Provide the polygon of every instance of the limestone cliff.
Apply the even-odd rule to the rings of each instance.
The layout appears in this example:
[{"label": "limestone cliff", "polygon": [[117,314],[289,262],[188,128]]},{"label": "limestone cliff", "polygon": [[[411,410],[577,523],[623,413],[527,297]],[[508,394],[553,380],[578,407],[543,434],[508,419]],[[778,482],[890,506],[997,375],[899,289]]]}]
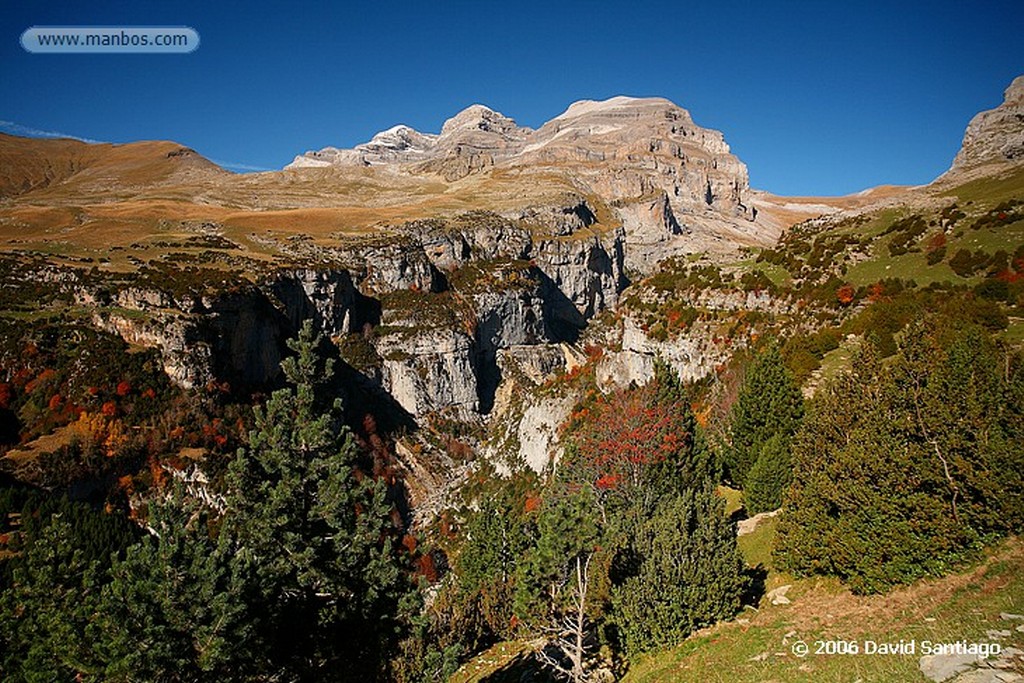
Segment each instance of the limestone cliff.
[{"label": "limestone cliff", "polygon": [[961,178],[969,174],[976,174],[985,167],[1019,165],[1024,163],[1024,76],[1017,76],[1004,93],[1004,100],[996,109],[980,112],[971,120],[965,132],[961,148],[956,156],[950,169],[942,178],[946,180]]}]

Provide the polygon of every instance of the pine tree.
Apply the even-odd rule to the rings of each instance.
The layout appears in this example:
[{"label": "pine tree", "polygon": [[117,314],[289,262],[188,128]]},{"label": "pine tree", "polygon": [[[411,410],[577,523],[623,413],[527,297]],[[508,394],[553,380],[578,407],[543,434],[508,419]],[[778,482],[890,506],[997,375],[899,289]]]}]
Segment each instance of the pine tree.
[{"label": "pine tree", "polygon": [[592,490],[587,488],[552,488],[548,490],[538,522],[538,535],[536,544],[519,568],[515,601],[515,613],[528,625],[545,636],[549,646],[538,653],[542,662],[560,676],[577,683],[586,680],[585,666],[593,643],[592,618],[597,607],[594,586],[600,542],[600,531],[596,502]]},{"label": "pine tree", "polygon": [[744,504],[747,512],[753,514],[775,510],[781,506],[784,494],[792,479],[792,469],[789,440],[780,434],[775,434],[763,445],[756,461],[748,473],[743,491]]},{"label": "pine tree", "polygon": [[845,580],[855,592],[877,592],[924,576],[945,574],[955,562],[971,556],[987,537],[1020,530],[1024,524],[1020,490],[1024,460],[1019,417],[1023,407],[1013,389],[1016,362],[1002,353],[985,332],[962,322],[931,319],[908,328],[892,361],[880,363],[880,352],[868,345],[849,374],[841,376],[817,394],[807,420],[793,441],[794,477],[778,528],[776,555],[780,567],[802,574],[830,574]]},{"label": "pine tree", "polygon": [[701,486],[707,477],[717,482],[721,475],[720,467],[693,412],[690,395],[674,368],[659,356],[654,360],[654,390],[653,401],[656,406],[666,406],[676,413],[675,425],[678,433],[684,435],[683,445],[667,457],[650,463],[646,473],[647,481],[658,494],[674,495],[694,486]]},{"label": "pine tree", "polygon": [[77,546],[72,526],[56,515],[40,531],[39,536],[27,549],[24,559],[15,571],[12,586],[0,594],[0,673],[8,681],[44,681],[73,680],[79,674],[93,674],[102,670],[102,662],[96,657],[88,632],[91,619],[98,606],[98,585],[102,576],[97,562],[86,562],[82,548]]},{"label": "pine tree", "polygon": [[383,483],[361,473],[357,461],[358,451],[351,434],[341,420],[341,400],[330,400],[329,384],[334,368],[317,352],[322,340],[307,321],[296,340],[288,342],[295,355],[281,364],[291,387],[275,391],[263,409],[257,409],[248,448],[241,450],[229,470],[230,499],[226,528],[236,552],[256,565],[257,581],[248,598],[267,615],[260,636],[282,676],[312,680],[342,676],[368,681],[377,676],[398,633],[400,604],[411,596],[407,577],[393,549],[390,510]]},{"label": "pine tree", "polygon": [[780,435],[788,439],[796,430],[803,416],[803,396],[785,365],[778,347],[774,345],[756,357],[746,376],[733,410],[730,437],[731,443],[725,454],[727,475],[732,482],[741,486],[745,483],[749,470],[757,460],[765,443],[775,435]]},{"label": "pine tree", "polygon": [[724,513],[724,500],[715,494],[713,485],[707,484],[661,500],[650,515],[635,515],[626,548],[619,555],[630,560],[623,568],[626,576],[616,576],[612,596],[614,615],[628,653],[633,654],[659,646],[677,643],[695,630],[732,615],[738,608],[743,585],[742,561],[737,549],[734,526]]},{"label": "pine tree", "polygon": [[258,611],[248,610],[244,602],[246,584],[251,578],[251,568],[212,532],[218,516],[184,493],[181,484],[175,482],[166,498],[150,503],[147,523],[154,534],[129,548],[125,558],[110,569],[110,581],[103,588],[93,643],[104,652],[105,676],[112,680],[201,680],[205,679],[240,680],[256,678],[264,657],[252,636],[262,617]]}]

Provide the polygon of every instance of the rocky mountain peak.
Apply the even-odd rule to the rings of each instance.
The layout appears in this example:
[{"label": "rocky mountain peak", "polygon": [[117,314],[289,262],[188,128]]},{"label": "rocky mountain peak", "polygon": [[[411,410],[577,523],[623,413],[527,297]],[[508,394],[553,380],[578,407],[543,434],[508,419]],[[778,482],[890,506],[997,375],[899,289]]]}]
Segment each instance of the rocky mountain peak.
[{"label": "rocky mountain peak", "polygon": [[1015,78],[1008,88],[1004,92],[1004,103],[1007,104],[1017,106],[1024,104],[1024,74]]},{"label": "rocky mountain peak", "polygon": [[971,121],[966,129],[961,148],[945,177],[992,164],[1024,164],[1024,76],[1018,76],[1005,91],[1003,103],[994,109],[979,113]]},{"label": "rocky mountain peak", "polygon": [[442,125],[441,137],[449,137],[459,132],[468,130],[495,133],[504,137],[522,137],[516,133],[525,133],[528,129],[519,127],[514,120],[481,104],[475,104],[468,107],[449,119]]},{"label": "rocky mountain peak", "polygon": [[582,117],[601,118],[605,117],[622,118],[638,118],[654,110],[675,110],[684,114],[689,121],[689,113],[665,98],[640,98],[628,96],[616,96],[605,100],[582,100],[572,103],[567,110],[551,120],[563,122]]},{"label": "rocky mountain peak", "polygon": [[[347,150],[328,148],[298,156],[290,167],[333,165],[343,167],[385,165],[396,167],[407,177],[441,176],[450,183],[495,168],[514,170],[516,177],[562,178],[578,193],[592,193],[615,205],[628,234],[643,234],[657,252],[663,251],[662,239],[684,234],[686,225],[699,232],[715,232],[722,226],[754,243],[764,239],[747,196],[749,189],[747,167],[733,155],[721,132],[696,125],[688,111],[665,98],[640,98],[619,95],[605,100],[579,100],[536,130],[518,125],[513,119],[482,104],[471,105],[447,120],[438,135],[420,133],[406,126],[396,126],[375,136],[371,141]],[[514,190],[502,200],[514,202],[519,190]],[[648,235],[644,230],[653,225],[657,235]],[[557,206],[554,215],[567,207]]]},{"label": "rocky mountain peak", "polygon": [[369,147],[373,146],[388,147],[398,150],[402,150],[414,148],[429,148],[436,139],[435,135],[421,133],[406,125],[401,124],[375,134],[370,142],[361,147]]}]

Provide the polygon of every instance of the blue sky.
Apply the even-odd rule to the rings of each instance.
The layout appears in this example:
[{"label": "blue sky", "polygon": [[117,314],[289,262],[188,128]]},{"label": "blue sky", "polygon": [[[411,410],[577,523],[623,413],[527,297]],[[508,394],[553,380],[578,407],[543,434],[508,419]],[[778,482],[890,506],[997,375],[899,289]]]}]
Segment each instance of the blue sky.
[{"label": "blue sky", "polygon": [[[1024,72],[1024,3],[1020,2],[658,2],[461,2],[172,2],[160,1],[56,3],[5,1],[0,23],[0,131],[40,130],[111,142],[166,138],[191,146],[209,158],[241,167],[280,168],[297,153],[329,145],[351,146],[394,124],[402,123],[436,133],[445,119],[471,103],[482,102],[534,128],[579,99],[601,99],[619,94],[667,97],[690,111],[698,125],[722,130],[735,153],[749,166],[752,186],[783,194],[839,195],[883,183],[919,184],[929,181],[949,167],[971,115],[997,105],[1011,80]],[[190,25],[201,34],[201,48],[188,55],[50,55],[25,53],[18,41],[23,30],[34,25],[122,25]]]}]

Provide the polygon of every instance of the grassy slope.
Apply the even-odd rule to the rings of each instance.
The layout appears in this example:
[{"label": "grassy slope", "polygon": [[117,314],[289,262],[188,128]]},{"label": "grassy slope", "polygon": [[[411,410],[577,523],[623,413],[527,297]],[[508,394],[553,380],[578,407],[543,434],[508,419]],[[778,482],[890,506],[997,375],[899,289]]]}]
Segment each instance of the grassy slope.
[{"label": "grassy slope", "polygon": [[[832,580],[796,579],[773,573],[768,578],[768,588],[790,582],[792,605],[763,605],[759,611],[749,609],[735,620],[695,634],[680,646],[649,654],[636,662],[624,680],[628,683],[704,681],[754,682],[777,681],[926,681],[919,669],[920,652],[914,655],[814,655],[800,658],[791,653],[792,644],[800,639],[813,646],[816,639],[874,640],[878,642],[909,640],[992,642],[986,635],[988,629],[1011,629],[1019,623],[1000,619],[1000,612],[1024,612],[1024,540],[1012,539],[995,548],[979,565],[942,579],[922,581],[886,595],[855,597]],[[739,543],[748,561],[764,562],[775,524],[763,526]],[[1013,631],[1000,644],[1024,647],[1024,633]]]}]

